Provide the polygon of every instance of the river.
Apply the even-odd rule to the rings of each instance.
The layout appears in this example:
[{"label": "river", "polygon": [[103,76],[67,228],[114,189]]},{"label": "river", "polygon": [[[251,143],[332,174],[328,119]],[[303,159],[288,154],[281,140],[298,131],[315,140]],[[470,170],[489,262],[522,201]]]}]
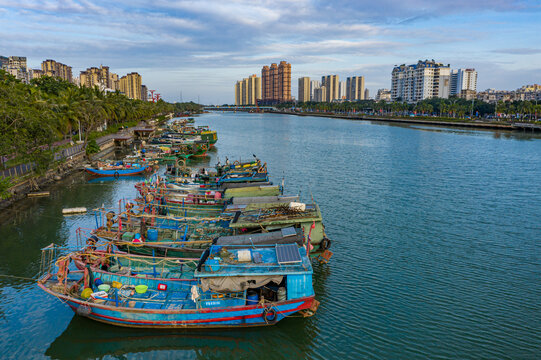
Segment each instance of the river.
[{"label": "river", "polygon": [[[26,280],[0,277],[0,358],[49,358],[60,359],[111,358],[273,358],[430,359],[541,359],[541,185],[541,139],[531,134],[423,126],[393,125],[383,123],[271,114],[226,113],[204,114],[196,119],[197,125],[209,125],[218,132],[218,145],[209,162],[252,158],[253,153],[267,163],[272,180],[278,184],[284,177],[286,194],[299,194],[306,202],[312,198],[320,205],[334,254],[328,265],[314,264],[315,292],[321,304],[316,315],[310,318],[289,318],[272,327],[219,331],[158,331],[117,328],[75,316],[71,309]],[[133,198],[136,179],[92,180],[80,172],[51,186],[51,197],[22,200],[0,215],[0,274],[33,278],[40,271],[40,248],[52,243],[75,246],[75,229],[94,226],[93,214],[62,217],[61,208],[114,206],[121,197]]]}]

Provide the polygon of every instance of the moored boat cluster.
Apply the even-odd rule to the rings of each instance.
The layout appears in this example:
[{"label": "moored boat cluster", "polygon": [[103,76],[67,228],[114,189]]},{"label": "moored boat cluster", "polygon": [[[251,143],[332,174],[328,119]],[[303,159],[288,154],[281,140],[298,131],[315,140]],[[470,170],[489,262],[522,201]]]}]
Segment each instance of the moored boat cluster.
[{"label": "moored boat cluster", "polygon": [[148,166],[149,161],[159,161],[166,164],[164,174],[152,176],[136,184],[133,199],[119,199],[117,207],[95,209],[95,229],[77,231],[78,250],[67,252],[53,245],[43,249],[43,270],[38,284],[43,290],[68,304],[77,314],[118,326],[164,328],[228,327],[270,325],[296,313],[309,317],[316,312],[318,305],[314,291],[312,261],[326,262],[331,258],[330,240],[326,237],[320,209],[316,203],[302,203],[297,195],[283,195],[283,186],[275,185],[268,178],[267,165],[254,156],[252,161],[228,161],[213,168],[190,169],[186,164],[187,158],[212,148],[217,139],[216,133],[206,128],[189,126],[175,122],[163,132],[149,140],[140,152],[130,159],[129,168]]}]

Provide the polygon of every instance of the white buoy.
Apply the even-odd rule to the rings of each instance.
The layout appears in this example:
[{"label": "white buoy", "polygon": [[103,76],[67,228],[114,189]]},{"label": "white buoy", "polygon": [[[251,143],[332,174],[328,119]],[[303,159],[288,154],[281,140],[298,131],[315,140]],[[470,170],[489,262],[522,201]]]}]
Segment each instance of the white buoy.
[{"label": "white buoy", "polygon": [[62,210],[62,214],[67,215],[72,214],[83,213],[87,212],[87,208],[85,207],[79,207],[75,208],[67,208]]}]

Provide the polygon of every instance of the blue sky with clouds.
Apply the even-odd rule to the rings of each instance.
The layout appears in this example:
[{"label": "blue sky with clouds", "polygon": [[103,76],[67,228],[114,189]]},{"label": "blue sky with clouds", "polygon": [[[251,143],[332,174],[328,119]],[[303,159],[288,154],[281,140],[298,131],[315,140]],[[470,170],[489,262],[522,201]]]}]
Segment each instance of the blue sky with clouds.
[{"label": "blue sky with clouds", "polygon": [[253,0],[127,0],[105,1],[75,0],[54,1],[44,0],[0,1],[0,55],[27,56],[30,67],[39,68],[41,61],[51,58],[72,66],[75,75],[89,66],[107,65],[120,75],[137,70],[143,77],[143,83],[160,92],[170,101],[177,101],[182,90],[183,100],[197,100],[198,95],[203,103],[230,103],[234,101],[233,88],[235,81],[254,73],[259,74],[263,65],[287,59],[292,65],[293,96],[297,95],[297,77],[308,76],[317,79],[326,74],[338,74],[341,80],[353,75],[364,75],[372,97],[379,88],[389,88],[392,66],[404,63],[414,63],[420,59],[431,59],[450,64],[454,68],[474,67],[479,71],[478,90],[487,88],[512,89],[531,83],[541,83],[541,0],[344,0],[340,1],[298,0],[257,1]]}]

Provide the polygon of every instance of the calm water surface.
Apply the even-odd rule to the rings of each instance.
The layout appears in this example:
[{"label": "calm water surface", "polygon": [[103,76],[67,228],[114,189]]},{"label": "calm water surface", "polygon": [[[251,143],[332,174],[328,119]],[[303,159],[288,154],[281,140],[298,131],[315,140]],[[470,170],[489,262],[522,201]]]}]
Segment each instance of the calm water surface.
[{"label": "calm water surface", "polygon": [[[316,293],[321,305],[315,317],[287,319],[273,327],[227,331],[157,331],[117,328],[75,316],[66,305],[40,291],[34,283],[0,277],[0,358],[48,358],[63,359],[105,358],[279,358],[454,359],[541,359],[541,186],[541,140],[530,135],[419,126],[412,127],[319,118],[267,114],[215,113],[198,117],[197,125],[207,124],[219,131],[218,149],[209,161],[257,157],[266,162],[274,182],[286,178],[286,193],[299,193],[305,201],[312,197],[320,204],[334,255],[328,266],[315,265]],[[114,206],[121,197],[133,198],[136,179],[88,182],[82,173],[54,185],[49,198],[23,200],[0,217],[0,274],[34,277],[39,270],[41,248],[51,243],[75,246],[75,228],[93,226],[93,215],[61,216],[62,207]]]}]

